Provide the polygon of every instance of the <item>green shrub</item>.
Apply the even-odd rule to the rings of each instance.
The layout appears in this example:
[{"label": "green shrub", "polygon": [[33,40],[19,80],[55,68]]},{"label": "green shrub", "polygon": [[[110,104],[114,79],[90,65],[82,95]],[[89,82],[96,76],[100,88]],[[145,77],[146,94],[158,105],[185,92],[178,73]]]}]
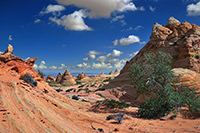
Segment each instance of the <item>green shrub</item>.
[{"label": "green shrub", "polygon": [[45,78],[45,74],[40,70],[38,70],[38,74],[42,77],[40,78]]},{"label": "green shrub", "polygon": [[140,105],[138,113],[142,118],[158,118],[172,111],[177,110],[181,107],[184,106],[188,106],[191,111],[194,112],[199,112],[200,108],[200,102],[199,98],[194,90],[195,89],[185,88],[181,88],[177,87],[175,92],[175,88],[171,85],[177,81],[177,80],[171,70],[172,69],[169,64],[171,63],[172,57],[168,54],[163,52],[159,52],[156,54],[150,52],[144,55],[143,63],[141,64],[133,63],[131,68],[130,77],[132,79],[131,83],[134,87],[138,88],[137,93],[151,96],[151,98],[146,100],[145,102]]},{"label": "green shrub", "polygon": [[25,82],[29,84],[33,87],[36,87],[37,86],[37,82],[33,80],[33,78],[30,74],[26,73],[26,74],[20,77],[20,79],[25,81]]},{"label": "green shrub", "polygon": [[128,104],[127,106],[124,102],[122,102],[112,99],[106,99],[103,101],[97,101],[96,106],[97,107],[101,106],[99,105],[105,106],[112,109],[116,108],[120,108],[120,109],[124,108],[128,108]]},{"label": "green shrub", "polygon": [[78,84],[82,84],[82,82],[78,81],[76,81],[77,86]]},{"label": "green shrub", "polygon": [[113,80],[110,78],[107,79],[102,82],[109,82]]}]

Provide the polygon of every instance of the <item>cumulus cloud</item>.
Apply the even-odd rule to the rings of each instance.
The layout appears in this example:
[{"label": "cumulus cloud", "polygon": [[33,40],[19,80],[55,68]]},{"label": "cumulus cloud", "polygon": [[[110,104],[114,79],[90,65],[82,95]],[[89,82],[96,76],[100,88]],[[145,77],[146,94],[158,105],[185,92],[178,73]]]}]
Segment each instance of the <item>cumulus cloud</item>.
[{"label": "cumulus cloud", "polygon": [[115,39],[117,40],[113,41],[113,42],[115,46],[118,45],[127,45],[132,44],[138,42],[139,43],[140,42],[140,38],[136,36],[132,35],[130,35],[126,38],[122,38],[119,40]]},{"label": "cumulus cloud", "polygon": [[33,68],[36,69],[47,69],[46,62],[45,61],[41,61],[40,65],[38,65],[34,64]]},{"label": "cumulus cloud", "polygon": [[132,57],[138,54],[139,52],[140,51],[135,51],[137,52],[132,52],[134,53],[128,55],[131,57]]},{"label": "cumulus cloud", "polygon": [[60,4],[67,5],[74,5],[78,7],[87,9],[93,13],[91,14],[93,14],[100,17],[110,17],[111,13],[116,12],[123,12],[128,10],[133,11],[137,10],[137,8],[134,3],[130,0],[58,0],[56,1]]},{"label": "cumulus cloud", "polygon": [[140,25],[137,26],[133,29],[136,31],[142,28],[142,26]]},{"label": "cumulus cloud", "polygon": [[85,11],[81,10],[78,11],[75,11],[74,13],[67,15],[62,16],[60,19],[59,19],[55,17],[50,17],[49,20],[56,23],[57,25],[61,25],[61,26],[65,27],[66,31],[67,30],[83,31],[84,30],[91,31],[92,29],[86,25],[83,19],[84,18],[88,17],[87,16],[85,13]]},{"label": "cumulus cloud", "polygon": [[195,4],[189,4],[187,7],[188,16],[199,16],[200,14],[200,2],[199,2]]},{"label": "cumulus cloud", "polygon": [[122,68],[128,60],[129,59],[123,59],[119,61],[114,64],[114,67],[117,68]]},{"label": "cumulus cloud", "polygon": [[79,64],[76,66],[77,68],[86,69],[110,69],[114,67],[109,63],[106,63],[102,62],[100,63],[92,63],[91,65],[86,63]]},{"label": "cumulus cloud", "polygon": [[9,35],[9,36],[8,40],[12,41],[13,39],[12,40],[12,35]]},{"label": "cumulus cloud", "polygon": [[156,9],[151,6],[149,6],[150,11],[154,12],[155,10]]},{"label": "cumulus cloud", "polygon": [[86,54],[88,55],[90,55],[82,60],[84,61],[93,60],[97,57],[95,56],[101,54],[101,52],[98,52],[94,50],[90,51]]},{"label": "cumulus cloud", "polygon": [[65,7],[62,5],[48,5],[47,8],[46,8],[42,11],[39,13],[42,15],[51,13],[55,14],[57,11],[58,13],[65,10]]},{"label": "cumulus cloud", "polygon": [[113,53],[108,53],[107,55],[98,57],[97,60],[97,61],[102,62],[110,62],[111,64],[111,61],[112,63],[111,58],[116,57],[118,57],[122,54],[124,53],[118,50],[115,49],[111,52]]},{"label": "cumulus cloud", "polygon": [[35,23],[40,23],[42,21],[40,19],[36,19],[34,22]]}]

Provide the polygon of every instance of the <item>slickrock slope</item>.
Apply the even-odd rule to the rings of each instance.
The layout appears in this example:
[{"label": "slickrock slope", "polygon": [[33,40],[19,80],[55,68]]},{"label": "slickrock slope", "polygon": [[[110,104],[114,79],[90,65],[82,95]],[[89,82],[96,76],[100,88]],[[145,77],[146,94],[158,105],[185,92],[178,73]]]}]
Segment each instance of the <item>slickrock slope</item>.
[{"label": "slickrock slope", "polygon": [[150,51],[154,52],[159,51],[164,51],[171,54],[173,58],[173,60],[171,66],[174,68],[181,68],[193,70],[195,74],[196,72],[200,72],[200,27],[194,24],[191,24],[185,21],[186,22],[180,23],[179,21],[172,17],[170,17],[168,21],[166,26],[163,26],[157,23],[154,24],[152,28],[152,33],[150,39],[150,40],[140,51],[136,56],[129,61],[128,61],[124,67],[121,71],[119,76],[112,81],[111,81],[109,85],[106,86],[106,88],[114,88],[110,90],[114,94],[119,95],[121,99],[127,100],[130,101],[134,101],[138,97],[136,93],[136,89],[131,86],[130,87],[131,80],[129,77],[130,68],[133,63],[142,63],[143,59],[142,58],[145,53]]}]

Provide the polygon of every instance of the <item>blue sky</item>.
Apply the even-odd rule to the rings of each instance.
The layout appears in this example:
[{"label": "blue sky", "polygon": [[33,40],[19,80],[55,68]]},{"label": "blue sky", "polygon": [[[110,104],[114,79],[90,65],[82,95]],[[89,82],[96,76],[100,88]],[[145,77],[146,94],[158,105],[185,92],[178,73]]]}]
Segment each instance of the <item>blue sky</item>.
[{"label": "blue sky", "polygon": [[151,33],[152,25],[156,22],[163,25],[166,25],[168,18],[172,16],[179,20],[180,22],[187,21],[199,25],[200,21],[200,0],[16,0],[8,0],[0,2],[0,14],[1,18],[0,25],[0,43],[1,51],[5,50],[8,44],[12,44],[14,48],[14,54],[24,59],[28,58],[39,57],[34,68],[49,72],[52,71],[56,72],[68,69],[72,72],[108,72],[117,68],[121,69],[127,61],[133,57],[149,40]]}]

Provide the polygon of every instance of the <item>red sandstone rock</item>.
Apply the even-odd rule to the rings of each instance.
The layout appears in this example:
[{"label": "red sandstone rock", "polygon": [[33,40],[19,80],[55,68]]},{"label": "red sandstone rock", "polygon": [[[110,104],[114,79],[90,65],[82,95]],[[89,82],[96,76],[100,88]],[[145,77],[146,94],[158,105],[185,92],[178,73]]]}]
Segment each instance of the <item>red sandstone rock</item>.
[{"label": "red sandstone rock", "polygon": [[86,78],[88,76],[82,72],[83,73],[81,73],[77,76],[77,80],[81,80]]},{"label": "red sandstone rock", "polygon": [[[121,99],[125,99],[128,100],[128,99],[126,95],[130,95],[133,97],[129,99],[129,101],[134,102],[133,98],[134,99],[137,99],[138,96],[134,94],[137,89],[130,87],[127,91],[126,86],[130,86],[131,80],[129,77],[130,68],[133,63],[142,63],[143,61],[143,55],[147,52],[152,51],[150,52],[164,51],[168,53],[170,53],[173,58],[171,66],[173,67],[171,68],[180,68],[189,69],[193,71],[195,73],[199,73],[200,71],[200,27],[194,24],[191,24],[187,22],[180,23],[179,21],[171,17],[168,21],[166,26],[159,25],[158,23],[155,23],[152,28],[152,33],[150,39],[150,40],[140,51],[136,56],[129,61],[128,60],[126,64],[123,68],[120,73],[120,75],[110,82],[106,87],[111,89],[112,88],[121,87],[121,89],[122,93],[125,89],[127,92],[131,92],[135,95],[134,96],[128,93],[125,94],[125,95],[121,96]],[[196,88],[197,92],[199,89],[196,84]],[[188,82],[188,85],[192,84],[192,82]],[[184,77],[185,73],[181,75]],[[187,79],[188,78],[192,81],[191,79],[190,79],[188,75]]]},{"label": "red sandstone rock", "polygon": [[52,81],[55,82],[55,78],[52,76],[48,75],[46,80],[48,81]]},{"label": "red sandstone rock", "polygon": [[76,84],[76,82],[71,74],[67,69],[64,74],[63,73],[62,77],[60,81],[60,84],[65,85],[72,85]]},{"label": "red sandstone rock", "polygon": [[56,82],[60,82],[61,78],[62,80],[62,75],[63,74],[59,73],[56,78]]}]

